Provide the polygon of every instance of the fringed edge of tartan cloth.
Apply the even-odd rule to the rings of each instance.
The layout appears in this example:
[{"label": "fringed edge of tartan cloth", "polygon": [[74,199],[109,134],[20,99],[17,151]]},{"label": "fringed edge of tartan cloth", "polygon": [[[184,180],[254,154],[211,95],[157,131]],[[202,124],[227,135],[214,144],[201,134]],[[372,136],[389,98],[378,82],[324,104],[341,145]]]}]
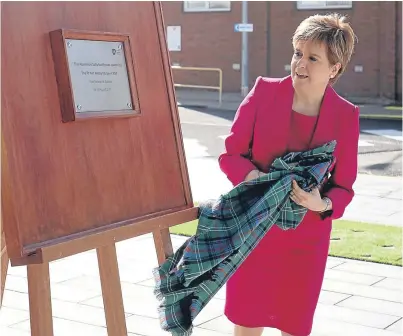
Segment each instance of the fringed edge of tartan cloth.
[{"label": "fringed edge of tartan cloth", "polygon": [[309,191],[322,184],[334,162],[333,152],[336,146],[336,141],[332,141],[320,147],[304,152],[293,152],[275,160],[270,168],[269,173],[255,180],[241,183],[218,199],[205,202],[200,205],[199,222],[196,234],[188,239],[180,248],[161,265],[153,270],[155,285],[154,294],[160,302],[158,309],[161,328],[175,336],[190,336],[194,328],[192,322],[200,312],[221,288],[253,250],[272,226],[277,224],[282,230],[296,229],[306,214],[307,210],[293,202],[288,196],[292,188],[291,182],[294,178],[303,190]]}]

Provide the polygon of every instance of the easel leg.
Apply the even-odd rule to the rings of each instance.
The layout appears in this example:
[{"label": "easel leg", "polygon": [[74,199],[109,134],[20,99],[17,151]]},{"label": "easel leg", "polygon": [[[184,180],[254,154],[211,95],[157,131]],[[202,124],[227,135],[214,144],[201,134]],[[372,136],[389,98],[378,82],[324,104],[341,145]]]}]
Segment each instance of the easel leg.
[{"label": "easel leg", "polygon": [[27,267],[30,314],[31,336],[53,336],[53,324],[52,315],[51,294],[50,285],[49,266],[48,262],[43,264],[29,265]]},{"label": "easel leg", "polygon": [[153,232],[154,241],[157,254],[158,262],[160,264],[162,264],[167,258],[173,254],[173,250],[171,238],[170,234],[169,229],[166,229],[162,230]]},{"label": "easel leg", "polygon": [[109,246],[105,246],[97,249],[97,253],[103,298],[108,334],[110,336],[127,336],[127,331],[124,310],[122,294],[117,257],[116,251],[116,247],[114,244]]}]

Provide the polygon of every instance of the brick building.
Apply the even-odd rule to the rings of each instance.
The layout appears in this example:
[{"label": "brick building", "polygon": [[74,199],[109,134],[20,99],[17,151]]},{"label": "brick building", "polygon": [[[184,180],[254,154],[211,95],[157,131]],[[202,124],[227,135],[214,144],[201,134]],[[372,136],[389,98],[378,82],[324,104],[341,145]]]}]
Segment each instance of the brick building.
[{"label": "brick building", "polygon": [[[253,32],[248,34],[249,53],[249,89],[252,86],[257,76],[283,77],[289,74],[289,65],[292,55],[291,37],[295,29],[304,18],[316,13],[338,12],[342,14],[347,14],[358,38],[356,49],[348,68],[335,87],[339,94],[349,98],[364,101],[382,100],[401,101],[402,81],[402,2],[389,1],[359,2],[355,1],[248,1],[248,21],[253,24]],[[169,1],[163,3],[163,10],[172,65],[221,68],[223,72],[223,91],[228,92],[240,92],[241,80],[241,33],[234,31],[234,25],[241,22],[242,12],[242,5],[240,1]],[[174,83],[217,86],[218,81],[218,73],[191,71],[174,71]]]}]

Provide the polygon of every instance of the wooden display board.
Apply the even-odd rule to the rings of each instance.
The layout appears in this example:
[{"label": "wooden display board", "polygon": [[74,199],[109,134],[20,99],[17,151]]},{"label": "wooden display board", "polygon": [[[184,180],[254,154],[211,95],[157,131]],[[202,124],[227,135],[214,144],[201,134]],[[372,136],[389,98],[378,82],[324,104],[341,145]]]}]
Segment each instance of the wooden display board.
[{"label": "wooden display board", "polygon": [[168,227],[196,219],[199,211],[193,205],[166,41],[160,2],[4,2],[2,6],[2,39],[2,216],[8,255],[12,266],[27,265],[32,335],[48,336],[53,335],[48,262],[92,249],[97,249],[108,331],[109,335],[118,336],[127,334],[126,330],[115,245],[118,241],[153,232],[159,263],[173,252]]}]

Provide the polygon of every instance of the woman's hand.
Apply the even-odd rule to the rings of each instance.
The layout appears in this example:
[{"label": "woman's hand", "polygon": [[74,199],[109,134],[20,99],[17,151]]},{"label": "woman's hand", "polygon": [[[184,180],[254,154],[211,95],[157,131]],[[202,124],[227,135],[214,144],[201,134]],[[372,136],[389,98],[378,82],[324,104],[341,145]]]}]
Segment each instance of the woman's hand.
[{"label": "woman's hand", "polygon": [[300,188],[295,180],[293,180],[292,185],[292,190],[290,194],[290,198],[297,204],[302,206],[312,211],[320,212],[326,209],[327,203],[323,200],[321,196],[318,188],[313,189],[312,192],[306,192]]}]

